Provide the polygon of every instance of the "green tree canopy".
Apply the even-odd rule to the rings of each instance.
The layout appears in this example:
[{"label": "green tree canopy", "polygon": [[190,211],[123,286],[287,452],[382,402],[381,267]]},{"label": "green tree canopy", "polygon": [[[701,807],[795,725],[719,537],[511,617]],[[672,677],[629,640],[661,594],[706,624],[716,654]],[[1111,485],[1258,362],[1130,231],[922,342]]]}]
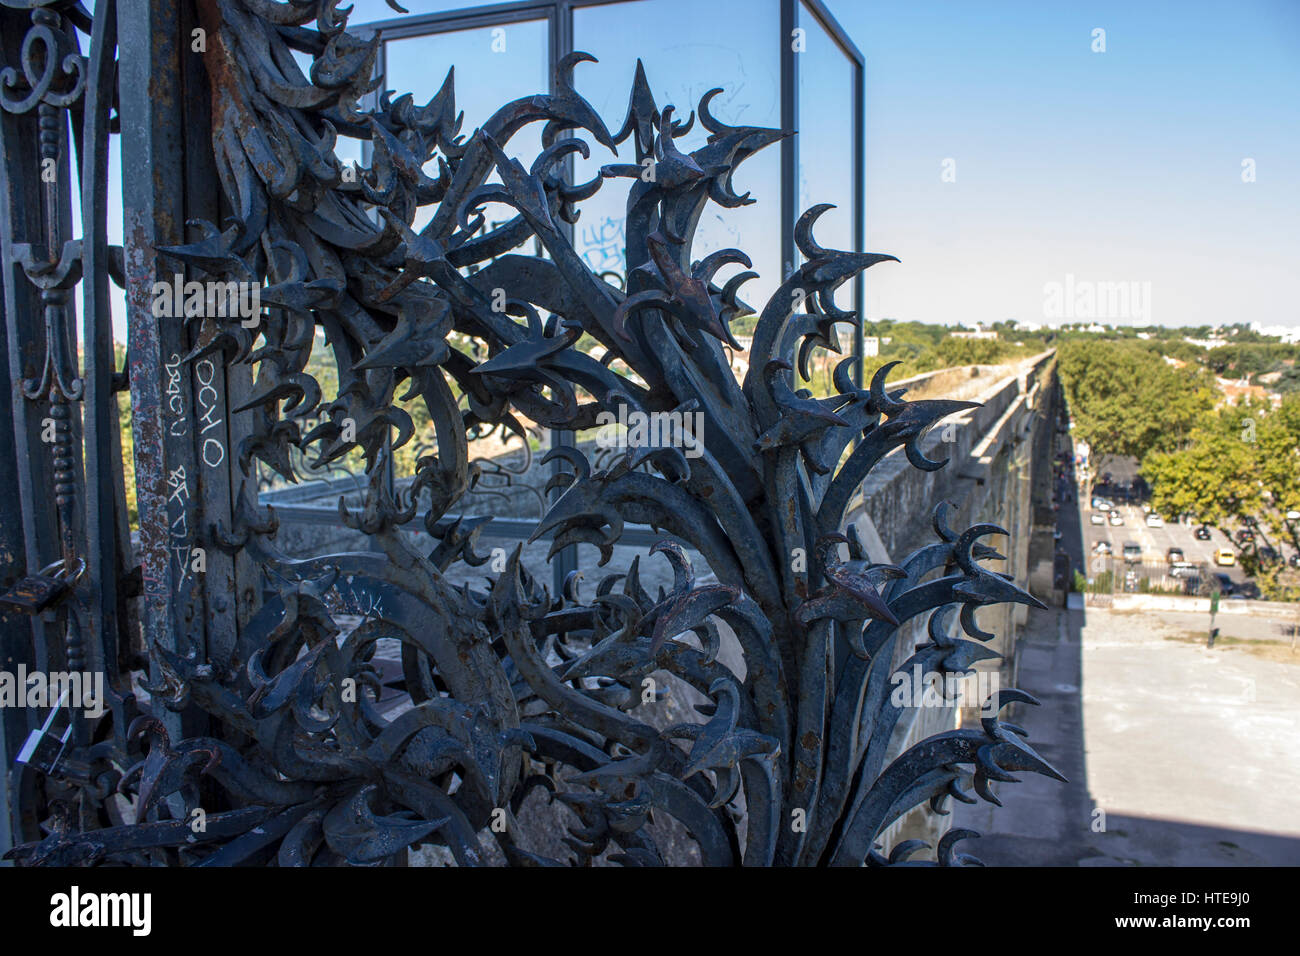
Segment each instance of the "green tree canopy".
[{"label": "green tree canopy", "polygon": [[1293,524],[1284,519],[1288,510],[1300,510],[1300,394],[1290,394],[1276,410],[1263,402],[1223,408],[1194,430],[1186,447],[1175,451],[1150,453],[1141,464],[1142,475],[1153,485],[1152,505],[1157,511],[1173,515],[1187,513],[1203,523],[1219,526],[1248,517],[1260,520],[1275,534],[1297,543]]},{"label": "green tree canopy", "polygon": [[1152,486],[1151,505],[1156,512],[1171,515],[1188,514],[1201,523],[1218,526],[1245,515],[1254,515],[1262,509],[1264,500],[1258,473],[1258,446],[1242,423],[1242,417],[1232,412],[1211,416],[1193,432],[1186,448],[1165,452],[1153,452],[1142,459],[1141,472]]},{"label": "green tree canopy", "polygon": [[1292,392],[1284,397],[1280,408],[1264,414],[1257,424],[1257,438],[1260,480],[1275,509],[1283,514],[1289,510],[1300,510],[1300,392]]},{"label": "green tree canopy", "polygon": [[1168,452],[1184,447],[1195,428],[1212,412],[1215,396],[1213,382],[1203,370],[1190,365],[1176,369],[1142,343],[1077,339],[1064,342],[1059,351],[1060,374],[1075,424],[1075,435],[1090,445],[1096,457],[1128,455],[1141,460],[1153,451]]}]

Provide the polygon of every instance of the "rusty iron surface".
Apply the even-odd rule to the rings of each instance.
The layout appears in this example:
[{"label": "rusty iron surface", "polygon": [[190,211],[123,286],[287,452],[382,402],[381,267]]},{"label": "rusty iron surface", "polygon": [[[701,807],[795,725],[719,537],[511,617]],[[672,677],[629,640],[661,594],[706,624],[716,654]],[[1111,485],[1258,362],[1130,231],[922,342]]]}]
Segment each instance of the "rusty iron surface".
[{"label": "rusty iron surface", "polygon": [[[960,675],[990,655],[975,610],[1003,601],[1042,606],[1016,583],[983,567],[996,525],[951,529],[946,505],[935,503],[935,541],[895,565],[871,564],[845,511],[871,469],[898,448],[917,470],[940,469],[917,445],[929,426],[971,403],[907,399],[887,384],[888,365],[860,387],[846,357],[822,397],[800,387],[818,350],[836,352],[861,318],[836,301],[837,291],[887,255],[822,248],[814,234],[825,204],[803,212],[792,236],[801,259],[765,303],[741,299],[750,259],[737,248],[693,258],[694,231],[706,211],[744,206],[742,163],[790,131],[727,124],[704,95],[687,120],[656,100],[639,63],[622,127],[612,132],[572,84],[587,54],[561,58],[550,90],[505,104],[475,131],[462,128],[451,75],[428,104],[374,86],[378,40],[354,37],[334,0],[200,0],[150,24],[146,36],[95,31],[100,48],[73,49],[117,5],[0,0],[6,26],[26,18],[33,53],[0,78],[10,138],[20,118],[68,116],[89,75],[119,57],[122,76],[155,70],[150,90],[97,99],[99,138],[119,127],[147,147],[139,174],[153,208],[127,201],[125,250],[102,249],[98,267],[128,287],[132,341],[126,381],[133,399],[143,618],[94,634],[71,568],[91,561],[94,580],[126,581],[131,569],[83,546],[79,490],[120,468],[97,452],[75,469],[66,427],[51,449],[58,488],[23,505],[53,509],[49,559],[61,563],[4,596],[43,621],[48,666],[114,666],[105,715],[67,714],[77,737],[38,766],[31,827],[6,855],[24,865],[388,865],[420,846],[443,846],[459,865],[663,865],[662,822],[675,819],[708,865],[916,865],[914,842],[880,853],[881,833],[914,806],[986,799],[1017,770],[1059,776],[997,712],[1028,694],[1001,690],[980,724],[931,736],[885,763],[901,710],[888,692],[900,626],[927,616],[930,636],[899,670]],[[550,502],[532,537],[596,547],[604,566],[629,524],[651,526],[665,539],[583,595],[575,575],[554,595],[522,565],[518,546],[476,586],[451,584],[449,569],[488,564],[480,539],[486,519],[457,511],[482,472],[468,452],[471,437],[592,429],[605,412],[619,420],[689,414],[702,424],[697,448],[661,439],[593,463],[575,446],[554,447]],[[76,353],[69,349],[67,293],[81,280],[81,251],[54,218],[45,236],[8,236],[5,254],[43,294],[44,316],[6,315],[6,321],[44,323],[44,364],[23,382],[24,417],[86,401]],[[339,513],[370,550],[293,558],[278,546],[275,509],[258,503],[258,468],[294,483],[304,456],[318,467],[361,453],[365,490]],[[265,313],[252,327],[229,313],[155,318],[151,284],[171,276],[257,287]],[[574,249],[569,233],[585,199],[610,188],[626,196],[625,275],[593,274]],[[706,698],[691,721],[658,727],[647,717],[667,673]],[[393,451],[413,440],[408,399],[422,401],[435,431],[408,482],[393,483]],[[565,826],[567,853],[546,854],[518,814],[539,791]],[[732,373],[733,320],[758,313],[744,378]],[[307,369],[321,331],[338,374],[333,395]],[[527,166],[506,155],[513,138],[541,123],[543,151]],[[369,142],[371,163],[355,170],[337,158],[339,136]],[[652,596],[640,581],[644,562],[667,562],[674,584]],[[569,181],[569,156],[609,155],[591,182]],[[954,830],[934,850],[933,865],[970,864]],[[183,61],[191,27],[206,33],[200,61]],[[677,143],[698,123],[708,141],[688,152]],[[46,136],[40,148],[66,162],[68,143]],[[382,641],[400,645],[400,665],[375,655]],[[9,181],[38,168],[15,160],[7,148]],[[719,657],[723,639],[739,647],[740,669]],[[170,63],[205,82],[168,82]],[[488,225],[488,204],[512,210],[506,222]],[[91,323],[92,336],[111,335],[106,312]],[[6,640],[36,640],[25,619]],[[435,545],[421,550],[408,528],[424,529]]]}]

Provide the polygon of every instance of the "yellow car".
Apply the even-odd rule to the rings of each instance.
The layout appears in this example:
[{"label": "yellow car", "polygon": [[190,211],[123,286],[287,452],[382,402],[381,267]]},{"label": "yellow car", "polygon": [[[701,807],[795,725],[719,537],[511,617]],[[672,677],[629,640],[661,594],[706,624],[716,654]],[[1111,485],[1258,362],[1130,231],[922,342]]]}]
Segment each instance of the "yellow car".
[{"label": "yellow car", "polygon": [[1235,565],[1235,554],[1232,549],[1224,548],[1218,548],[1214,554],[1214,559],[1217,566],[1231,566]]}]

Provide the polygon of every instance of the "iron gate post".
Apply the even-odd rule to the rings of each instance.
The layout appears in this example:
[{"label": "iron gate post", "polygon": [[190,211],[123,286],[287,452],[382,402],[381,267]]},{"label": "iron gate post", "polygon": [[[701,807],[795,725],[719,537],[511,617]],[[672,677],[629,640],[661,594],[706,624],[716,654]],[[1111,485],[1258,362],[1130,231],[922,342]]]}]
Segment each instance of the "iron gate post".
[{"label": "iron gate post", "polygon": [[[142,617],[145,644],[228,664],[241,623],[258,603],[251,572],[237,579],[236,560],[213,545],[213,528],[231,526],[233,444],[240,435],[231,429],[230,398],[248,391],[248,368],[228,371],[221,353],[190,359],[193,346],[184,319],[155,316],[153,284],[191,273],[158,249],[184,242],[187,219],[220,219],[211,144],[211,118],[201,54],[194,51],[199,22],[192,2],[152,1],[126,4],[119,10],[124,226],[131,387],[143,589]],[[174,713],[165,721],[178,740],[183,726]]]}]

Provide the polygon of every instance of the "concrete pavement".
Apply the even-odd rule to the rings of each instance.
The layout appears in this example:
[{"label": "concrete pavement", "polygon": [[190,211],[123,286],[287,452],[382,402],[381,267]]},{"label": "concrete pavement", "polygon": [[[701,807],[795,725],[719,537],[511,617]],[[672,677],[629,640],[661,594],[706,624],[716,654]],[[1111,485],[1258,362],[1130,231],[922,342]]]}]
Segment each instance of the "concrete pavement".
[{"label": "concrete pavement", "polygon": [[963,846],[990,865],[1114,866],[1135,865],[1300,865],[1300,817],[1295,812],[1300,773],[1300,667],[1277,654],[1261,656],[1239,647],[1206,648],[1177,638],[1178,625],[1162,625],[1157,617],[1091,609],[1032,611],[1021,656],[1018,685],[1043,700],[1043,707],[1024,707],[1012,720],[1029,730],[1029,743],[1071,780],[1067,785],[1028,773],[1019,782],[993,785],[1006,807],[956,805],[953,825],[966,826],[985,834]]}]

